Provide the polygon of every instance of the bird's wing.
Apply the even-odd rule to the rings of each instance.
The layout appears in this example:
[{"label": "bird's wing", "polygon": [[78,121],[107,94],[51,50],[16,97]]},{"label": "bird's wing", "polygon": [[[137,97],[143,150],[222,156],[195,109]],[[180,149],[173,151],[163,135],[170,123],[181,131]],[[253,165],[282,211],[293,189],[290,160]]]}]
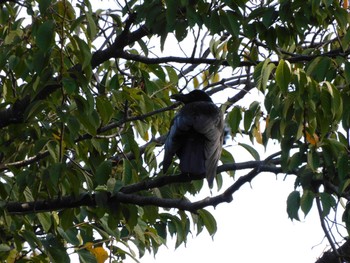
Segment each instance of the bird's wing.
[{"label": "bird's wing", "polygon": [[204,153],[206,174],[210,187],[216,174],[217,163],[221,154],[223,135],[223,119],[221,111],[214,103],[200,101],[187,104],[181,109],[174,119],[165,143],[165,151],[163,163],[163,172],[166,172],[171,163],[173,156],[187,143],[186,137],[196,136],[192,133],[194,133],[204,137]]},{"label": "bird's wing", "polygon": [[163,167],[163,173],[165,173],[168,169],[172,161],[173,157],[179,150],[183,145],[183,140],[182,142],[181,137],[185,135],[188,130],[189,130],[190,126],[185,124],[183,118],[180,113],[176,115],[172,122],[172,124],[166,139],[164,146],[165,154],[164,152]]},{"label": "bird's wing", "polygon": [[209,119],[204,129],[203,128],[203,133],[207,140],[205,142],[206,171],[206,175],[209,186],[212,187],[213,181],[215,177],[216,173],[218,160],[220,159],[222,149],[223,139],[224,131],[223,133],[224,127],[223,116],[219,108],[215,106],[212,110],[211,118],[207,118]]}]

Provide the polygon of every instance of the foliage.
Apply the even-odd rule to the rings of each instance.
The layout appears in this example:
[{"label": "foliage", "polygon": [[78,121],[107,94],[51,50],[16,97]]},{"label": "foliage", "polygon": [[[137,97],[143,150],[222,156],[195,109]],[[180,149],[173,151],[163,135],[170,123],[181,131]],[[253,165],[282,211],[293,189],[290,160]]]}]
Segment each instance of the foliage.
[{"label": "foliage", "polygon": [[[10,262],[69,262],[69,253],[76,253],[82,262],[104,262],[109,257],[119,262],[128,257],[139,258],[148,250],[157,253],[158,248],[166,243],[168,235],[176,236],[176,247],[185,242],[193,222],[198,234],[205,228],[212,236],[217,227],[214,217],[204,208],[232,201],[232,194],[262,172],[283,173],[287,176],[296,176],[295,189],[287,199],[287,211],[290,218],[298,220],[300,209],[306,216],[315,204],[324,223],[331,210],[337,211],[340,198],[349,199],[350,62],[350,19],[346,2],[326,0],[260,1],[200,0],[183,1],[171,0],[136,1],[0,0],[0,207],[0,260]],[[232,136],[239,134],[269,149],[271,141],[279,143],[281,149],[264,160],[251,144],[241,143],[235,147],[241,147],[251,154],[252,160],[236,164],[233,153],[224,149],[216,181],[219,189],[226,189],[217,196],[194,202],[190,198],[205,187],[202,177],[181,175],[175,162],[165,176],[161,171],[160,152],[177,104],[171,102],[169,95],[194,88],[202,89],[211,94],[225,94],[222,106]],[[252,169],[228,186],[223,184],[223,177],[235,174],[236,169]],[[350,230],[350,207],[346,206],[343,216],[344,225]],[[256,88],[264,97],[263,102],[257,101],[249,93]],[[333,250],[338,251],[328,229],[322,225]],[[183,53],[175,54],[171,51],[182,45]]]}]

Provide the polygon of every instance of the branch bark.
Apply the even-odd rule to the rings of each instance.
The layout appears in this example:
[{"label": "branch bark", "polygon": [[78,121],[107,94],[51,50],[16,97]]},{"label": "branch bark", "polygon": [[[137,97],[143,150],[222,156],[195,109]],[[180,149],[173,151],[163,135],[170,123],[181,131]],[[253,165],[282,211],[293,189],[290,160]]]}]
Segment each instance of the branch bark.
[{"label": "branch bark", "polygon": [[31,202],[8,202],[4,207],[10,214],[20,214],[35,213],[58,210],[83,206],[94,206],[98,205],[98,200],[103,199],[105,204],[112,208],[115,203],[125,203],[143,206],[153,205],[166,208],[175,208],[192,212],[208,206],[216,206],[222,202],[232,202],[232,196],[241,186],[250,181],[262,172],[271,172],[277,174],[283,171],[275,165],[270,163],[271,159],[267,158],[266,160],[237,164],[219,166],[217,172],[229,171],[227,169],[242,169],[255,168],[246,175],[239,177],[235,183],[234,183],[221,194],[213,197],[209,197],[196,202],[192,202],[182,199],[172,199],[144,196],[135,192],[147,191],[154,188],[158,188],[173,183],[185,183],[194,180],[201,180],[205,177],[202,175],[187,175],[181,174],[173,176],[162,176],[157,178],[123,187],[119,192],[112,194],[107,192],[95,193],[94,194],[84,193],[78,196],[66,196],[59,198],[48,200],[39,200]]}]

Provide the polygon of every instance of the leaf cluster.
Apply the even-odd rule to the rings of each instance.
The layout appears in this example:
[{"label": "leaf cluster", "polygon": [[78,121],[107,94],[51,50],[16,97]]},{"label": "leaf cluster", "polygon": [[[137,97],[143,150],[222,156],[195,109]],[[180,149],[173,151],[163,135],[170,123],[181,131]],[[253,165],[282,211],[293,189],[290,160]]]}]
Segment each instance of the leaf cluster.
[{"label": "leaf cluster", "polygon": [[[127,257],[139,258],[147,251],[157,252],[160,246],[165,245],[169,235],[176,237],[176,246],[183,244],[191,232],[201,233],[205,229],[213,236],[217,229],[215,218],[204,208],[232,201],[232,194],[263,172],[296,176],[295,188],[287,200],[287,213],[291,219],[299,219],[300,209],[306,216],[316,202],[322,221],[336,209],[341,198],[349,199],[350,66],[349,62],[350,18],[346,9],[337,1],[245,1],[166,0],[142,1],[117,1],[112,8],[100,7],[91,1],[46,0],[26,1],[0,1],[0,207],[0,259],[10,262],[69,262],[69,250],[78,255],[81,262],[104,261],[106,252],[111,261],[120,262]],[[242,137],[247,140],[223,151],[216,181],[219,190],[225,188],[222,194],[195,202],[191,198],[205,187],[201,176],[181,175],[176,160],[165,176],[161,171],[161,149],[178,104],[171,102],[170,95],[198,87],[224,100],[221,106],[233,142]],[[254,147],[255,143],[263,145],[267,151],[273,142],[281,147],[264,160]],[[251,169],[228,187],[224,176],[235,177],[235,170]],[[239,164],[234,161],[244,148],[251,159]],[[346,207],[343,217],[346,228],[350,229],[350,208]],[[264,98],[262,102],[250,95],[255,90]]]}]

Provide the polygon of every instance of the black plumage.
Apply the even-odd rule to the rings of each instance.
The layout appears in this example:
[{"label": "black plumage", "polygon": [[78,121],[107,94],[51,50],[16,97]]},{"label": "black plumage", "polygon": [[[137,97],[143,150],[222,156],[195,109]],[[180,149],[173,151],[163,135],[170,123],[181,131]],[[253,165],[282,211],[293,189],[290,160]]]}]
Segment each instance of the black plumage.
[{"label": "black plumage", "polygon": [[180,169],[182,173],[187,173],[199,175],[205,174],[208,181],[209,186],[212,187],[213,181],[216,174],[217,164],[220,157],[222,148],[224,131],[223,116],[220,109],[213,103],[211,99],[204,91],[199,90],[195,90],[187,94],[177,94],[172,96],[173,99],[185,103],[173,120],[169,133],[165,142],[165,151],[163,163],[163,173],[167,171],[175,154],[180,158]]}]

